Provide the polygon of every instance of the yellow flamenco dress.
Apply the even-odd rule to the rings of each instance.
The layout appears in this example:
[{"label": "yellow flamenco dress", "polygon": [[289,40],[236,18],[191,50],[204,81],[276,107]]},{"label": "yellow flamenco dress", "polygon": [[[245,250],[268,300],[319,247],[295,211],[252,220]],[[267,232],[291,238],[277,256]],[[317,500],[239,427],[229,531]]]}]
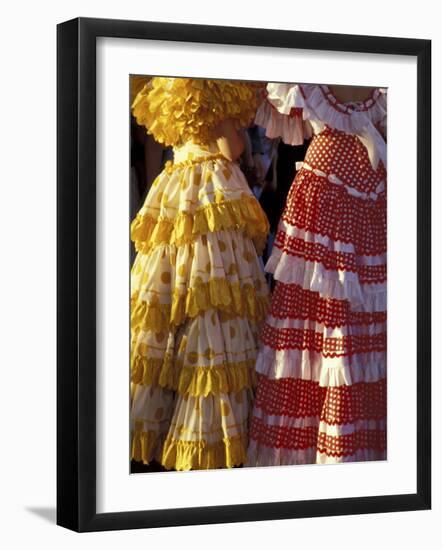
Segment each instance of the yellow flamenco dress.
[{"label": "yellow flamenco dress", "polygon": [[256,88],[248,83],[181,78],[153,78],[138,94],[131,107],[139,125],[144,125],[157,141],[174,147],[174,162],[168,164],[154,182],[142,207],[131,226],[131,235],[138,253],[131,272],[131,300],[132,458],[147,464],[154,458],[168,469],[184,470],[232,467],[245,463],[248,440],[248,425],[257,351],[257,324],[264,318],[268,302],[268,290],[256,252],[263,247],[268,229],[268,222],[237,164],[222,156],[212,135],[216,124],[227,118],[234,120],[238,128],[250,125],[256,109]]}]

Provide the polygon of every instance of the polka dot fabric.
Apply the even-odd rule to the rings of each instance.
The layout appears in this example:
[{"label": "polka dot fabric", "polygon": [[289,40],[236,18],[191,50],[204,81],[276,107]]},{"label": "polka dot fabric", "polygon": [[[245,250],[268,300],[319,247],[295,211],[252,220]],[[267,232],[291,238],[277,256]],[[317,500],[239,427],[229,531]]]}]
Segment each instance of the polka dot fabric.
[{"label": "polka dot fabric", "polygon": [[315,137],[306,154],[305,161],[309,165],[326,173],[335,175],[346,185],[365,193],[375,192],[379,185],[385,182],[386,172],[382,162],[374,171],[370,163],[366,149],[359,139],[352,135],[327,127]]},{"label": "polka dot fabric", "polygon": [[288,416],[294,419],[309,417],[316,417],[330,425],[347,424],[361,420],[383,420],[386,415],[385,397],[386,391],[386,384],[385,379],[370,383],[357,383],[350,386],[330,387],[322,387],[316,382],[310,380],[294,379],[269,380],[265,377],[261,377],[255,401],[255,405],[268,414],[279,417]]},{"label": "polka dot fabric", "polygon": [[[283,219],[287,224],[304,229],[320,235],[327,236],[336,241],[353,244],[357,255],[379,255],[386,252],[386,191],[381,192],[375,200],[371,199],[364,199],[353,195],[342,185],[332,183],[326,178],[317,175],[312,171],[301,168],[294,183],[289,192],[286,207],[283,213]],[[349,190],[361,187],[359,182],[353,185]],[[311,147],[320,136],[312,141]],[[370,167],[367,157],[367,168]]]},{"label": "polka dot fabric", "polygon": [[352,335],[325,338],[323,334],[310,329],[295,329],[278,327],[274,327],[266,322],[261,333],[261,340],[263,344],[277,350],[293,349],[304,350],[310,350],[321,354],[325,358],[331,357],[333,358],[380,351],[384,351],[386,346],[386,332],[372,334]]},{"label": "polka dot fabric", "polygon": [[386,311],[372,312],[352,311],[349,302],[321,296],[319,292],[315,292],[303,289],[300,285],[279,283],[276,287],[272,297],[270,315],[279,319],[299,319],[312,321],[320,323],[328,327],[336,327],[358,325],[373,325],[386,322]]},{"label": "polka dot fabric", "polygon": [[252,423],[252,432],[257,434],[264,447],[272,447],[276,445],[277,449],[287,449],[299,451],[315,448],[317,449],[317,456],[324,454],[332,461],[341,462],[348,456],[353,456],[359,451],[368,449],[375,452],[370,455],[378,460],[383,458],[386,447],[386,435],[385,428],[373,429],[364,429],[355,431],[350,434],[346,434],[335,436],[320,431],[315,427],[302,428],[292,427],[288,428],[276,425],[267,425],[260,420],[253,418]]},{"label": "polka dot fabric", "polygon": [[[270,310],[260,332],[261,344],[256,368],[260,375],[252,415],[248,463],[255,466],[356,461],[386,459],[386,285],[387,281],[386,196],[386,171],[383,161],[374,166],[362,139],[351,128],[363,127],[363,118],[367,116],[367,125],[377,121],[369,118],[376,109],[377,92],[368,102],[348,105],[339,103],[326,87],[317,87],[313,94],[305,93],[299,97],[280,99],[281,105],[303,104],[305,120],[312,122],[315,134],[290,190],[276,236],[272,255],[266,266],[276,279]],[[324,113],[324,120],[318,119],[318,113]],[[287,92],[293,94],[293,86]]]}]

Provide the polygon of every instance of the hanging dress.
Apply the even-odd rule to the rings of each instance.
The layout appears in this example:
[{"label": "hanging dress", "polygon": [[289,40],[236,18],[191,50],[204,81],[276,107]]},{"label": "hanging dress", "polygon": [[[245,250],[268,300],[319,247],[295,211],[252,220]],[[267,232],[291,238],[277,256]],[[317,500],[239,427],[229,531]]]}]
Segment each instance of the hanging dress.
[{"label": "hanging dress", "polygon": [[268,291],[257,253],[264,245],[268,228],[267,220],[237,164],[226,159],[218,150],[213,129],[224,119],[232,119],[238,129],[250,124],[256,111],[256,87],[240,82],[175,78],[153,78],[136,97],[131,109],[138,123],[145,126],[157,141],[174,147],[174,158],[155,180],[142,207],[131,226],[131,236],[138,252],[131,273],[131,302],[132,458],[147,464],[154,459],[168,469],[184,470],[231,467],[245,463],[248,441],[248,426],[257,349],[257,323],[264,318],[268,302]]},{"label": "hanging dress", "polygon": [[281,137],[287,144],[301,144],[305,137],[313,137],[290,190],[266,270],[277,280],[270,308],[260,335],[261,344],[256,367],[259,377],[250,430],[249,465],[257,466],[375,460],[386,459],[386,144],[385,140],[386,112],[386,93],[376,88],[371,97],[362,102],[340,103],[326,85],[271,84],[267,85],[267,99],[258,110],[256,122],[265,127],[268,137]]}]

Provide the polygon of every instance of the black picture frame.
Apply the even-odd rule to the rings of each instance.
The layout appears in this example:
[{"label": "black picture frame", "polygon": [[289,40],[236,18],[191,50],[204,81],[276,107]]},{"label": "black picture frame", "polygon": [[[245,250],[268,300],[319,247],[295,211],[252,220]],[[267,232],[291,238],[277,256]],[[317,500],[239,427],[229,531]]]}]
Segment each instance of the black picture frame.
[{"label": "black picture frame", "polygon": [[[431,221],[431,40],[349,35],[166,23],[79,18],[59,24],[57,30],[57,141],[57,224],[58,228],[57,251],[57,499],[57,524],[79,532],[248,521],[419,510],[429,509],[431,505],[431,329],[430,289],[431,247],[430,233]],[[417,451],[417,493],[366,497],[234,505],[108,513],[96,513],[96,251],[96,41],[97,37],[107,37],[291,48],[414,56],[417,60],[417,355]]]}]

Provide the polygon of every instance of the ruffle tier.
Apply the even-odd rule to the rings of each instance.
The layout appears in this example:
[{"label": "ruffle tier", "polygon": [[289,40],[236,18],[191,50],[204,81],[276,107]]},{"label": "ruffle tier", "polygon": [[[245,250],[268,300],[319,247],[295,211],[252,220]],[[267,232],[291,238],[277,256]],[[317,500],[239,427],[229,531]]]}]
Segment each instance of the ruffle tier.
[{"label": "ruffle tier", "polygon": [[139,384],[159,386],[175,390],[184,395],[204,395],[234,392],[255,386],[254,366],[257,352],[257,329],[246,320],[239,318],[225,319],[222,313],[215,310],[206,313],[194,319],[189,319],[175,332],[166,337],[165,333],[143,332],[138,333],[132,347],[132,381]]},{"label": "ruffle tier", "polygon": [[[386,196],[385,190],[374,199],[361,197],[341,184],[329,181],[332,176],[326,177],[320,176],[314,171],[302,168],[297,174],[295,181],[290,189],[282,219],[287,225],[309,233],[313,233],[320,237],[327,237],[331,240],[340,243],[353,245],[354,253],[360,256],[378,256],[386,253],[387,247],[386,233],[387,227],[387,219]],[[280,229],[285,230],[286,224]],[[286,231],[291,236],[289,231],[288,226]]]},{"label": "ruffle tier", "polygon": [[310,464],[331,464],[351,462],[382,461],[387,459],[386,448],[377,449],[365,448],[360,448],[351,454],[338,456],[330,456],[325,452],[321,452],[314,446],[310,447],[306,449],[294,450],[263,445],[251,439],[248,450],[248,457],[246,466],[260,467],[273,466],[303,465]]},{"label": "ruffle tier", "polygon": [[274,290],[268,318],[281,320],[289,326],[292,321],[306,327],[311,326],[323,333],[325,328],[330,335],[332,330],[342,328],[346,331],[350,328],[385,326],[387,315],[385,310],[375,311],[363,305],[357,306],[346,300],[339,300],[321,296],[319,292],[304,288],[298,284],[285,284],[279,281]]},{"label": "ruffle tier", "polygon": [[[383,400],[378,411],[374,411],[373,418],[366,417],[354,418],[350,423],[329,423],[322,419],[320,415],[296,417],[271,415],[260,408],[255,407],[251,427],[251,438],[248,451],[248,466],[268,466],[316,463],[335,463],[386,459],[386,424]],[[332,409],[338,409],[336,402],[332,405]]]},{"label": "ruffle tier", "polygon": [[310,261],[278,249],[274,247],[272,254],[265,267],[266,271],[273,274],[275,279],[286,284],[298,284],[304,289],[319,293],[323,297],[338,300],[347,300],[356,306],[363,306],[366,312],[386,311],[387,289],[386,282],[370,284],[362,284],[357,274],[343,270],[327,270],[320,261]]},{"label": "ruffle tier", "polygon": [[273,466],[305,465],[308,464],[330,464],[350,462],[362,462],[387,460],[386,450],[361,449],[350,455],[338,457],[330,457],[325,453],[320,452],[314,447],[304,450],[290,450],[279,448],[268,447],[260,444],[252,440],[249,446],[248,455],[246,466],[260,467]]},{"label": "ruffle tier", "polygon": [[261,331],[261,341],[270,344],[276,349],[307,349],[321,353],[325,357],[333,357],[354,356],[360,353],[366,353],[374,351],[384,351],[386,343],[386,323],[359,325],[346,324],[339,327],[328,327],[317,321],[308,319],[286,318],[282,319],[268,315]]},{"label": "ruffle tier", "polygon": [[386,281],[387,277],[386,240],[386,211],[385,196],[380,196],[376,200],[356,198],[341,186],[331,182],[309,170],[301,170],[292,186],[282,218],[279,224],[272,252],[265,269],[274,275],[275,279],[286,284],[296,284],[309,291],[318,292],[321,297],[337,300],[347,300],[353,307],[360,306],[364,312],[384,311],[386,307]]},{"label": "ruffle tier", "polygon": [[[162,418],[165,414],[170,413],[166,430],[151,429],[152,421],[141,416],[146,410],[145,406],[133,424],[132,443],[132,457],[147,464],[154,458],[161,462],[168,469],[183,470],[216,468],[237,466],[245,462],[248,437],[248,422],[251,394],[248,388],[235,393],[203,396],[176,395],[173,405],[173,412],[163,407],[152,411],[153,417]],[[146,402],[149,410],[154,402],[151,397],[151,386],[137,386],[138,402]],[[153,392],[168,391],[157,387]]]},{"label": "ruffle tier", "polygon": [[147,256],[142,254],[137,257],[132,270],[132,295],[131,324],[133,329],[165,331],[171,326],[179,326],[188,317],[194,317],[214,307],[224,312],[226,316],[246,317],[254,322],[261,321],[267,309],[268,299],[268,291],[255,249],[251,241],[243,239],[239,233],[231,230],[219,232],[196,238],[194,242],[178,248],[174,245],[159,245]]},{"label": "ruffle tier", "polygon": [[206,396],[212,394],[235,392],[256,386],[255,360],[219,364],[211,366],[202,366],[186,365],[182,363],[174,363],[169,356],[160,360],[139,356],[135,358],[132,374],[132,382],[136,384],[153,385],[174,389],[182,394]]},{"label": "ruffle tier", "polygon": [[364,382],[334,387],[323,387],[313,380],[293,379],[270,380],[264,378],[257,392],[255,400],[255,418],[264,420],[266,425],[282,427],[287,430],[294,429],[303,429],[318,426],[321,431],[330,435],[344,435],[362,429],[379,428],[381,424],[385,430],[386,404],[386,382],[385,377],[375,382]]},{"label": "ruffle tier", "polygon": [[239,167],[216,154],[212,154],[205,159],[195,159],[168,166],[154,181],[147,201],[131,224],[131,237],[138,251],[148,253],[158,244],[174,244],[179,247],[185,244],[192,244],[197,236],[229,229],[242,230],[248,238],[253,240],[259,253],[263,250],[269,227],[268,221],[258,202],[251,192]]},{"label": "ruffle tier", "polygon": [[137,216],[133,223],[131,233],[138,252],[149,253],[154,246],[161,244],[174,244],[178,246],[192,243],[196,236],[227,229],[243,229],[247,236],[255,242],[257,250],[261,252],[265,243],[264,239],[267,229],[267,222],[260,207],[253,197],[245,196],[239,199],[228,202],[222,202],[201,206],[194,213],[181,211],[175,219],[165,218],[155,219],[148,214]]},{"label": "ruffle tier", "polygon": [[277,350],[270,346],[262,345],[256,363],[256,372],[272,379],[293,378],[317,381],[322,387],[334,387],[342,385],[349,385],[361,382],[374,382],[386,377],[386,356],[385,351],[372,351],[351,356],[325,357],[319,352],[305,349],[283,349]]},{"label": "ruffle tier", "polygon": [[134,460],[148,464],[154,459],[161,463],[167,469],[180,471],[225,468],[230,468],[245,464],[247,460],[247,452],[248,436],[238,436],[231,438],[225,438],[213,444],[207,444],[203,440],[194,442],[161,437],[154,431],[134,431],[132,438],[131,456]]}]

